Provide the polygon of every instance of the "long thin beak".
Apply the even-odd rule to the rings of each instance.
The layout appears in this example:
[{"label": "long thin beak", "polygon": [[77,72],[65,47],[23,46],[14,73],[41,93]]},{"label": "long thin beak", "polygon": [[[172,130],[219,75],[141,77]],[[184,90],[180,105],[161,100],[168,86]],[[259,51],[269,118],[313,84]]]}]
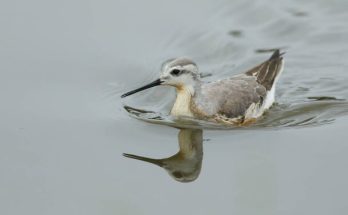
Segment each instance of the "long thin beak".
[{"label": "long thin beak", "polygon": [[160,85],[163,81],[162,81],[159,79],[156,80],[144,86],[139,88],[126,93],[121,96],[121,98],[123,98],[136,93],[152,87]]},{"label": "long thin beak", "polygon": [[163,164],[161,160],[159,159],[154,159],[140,156],[136,155],[123,153],[123,157],[124,155],[125,157],[134,159],[150,163],[157,165],[161,167],[163,166]]}]

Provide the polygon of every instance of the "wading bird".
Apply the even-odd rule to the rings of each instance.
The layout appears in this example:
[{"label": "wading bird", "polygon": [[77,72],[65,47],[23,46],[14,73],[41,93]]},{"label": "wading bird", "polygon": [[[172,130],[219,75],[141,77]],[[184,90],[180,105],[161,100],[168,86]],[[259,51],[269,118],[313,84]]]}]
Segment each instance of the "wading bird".
[{"label": "wading bird", "polygon": [[245,72],[226,79],[206,83],[202,81],[197,65],[191,60],[186,58],[178,58],[169,60],[163,63],[159,79],[151,83],[122,95],[122,98],[152,87],[162,85],[168,85],[176,88],[176,100],[171,110],[170,114],[177,117],[189,117],[221,123],[244,125],[254,121],[264,113],[264,111],[270,108],[274,102],[275,98],[275,85],[283,69],[283,54],[276,50],[269,59],[257,66]]}]

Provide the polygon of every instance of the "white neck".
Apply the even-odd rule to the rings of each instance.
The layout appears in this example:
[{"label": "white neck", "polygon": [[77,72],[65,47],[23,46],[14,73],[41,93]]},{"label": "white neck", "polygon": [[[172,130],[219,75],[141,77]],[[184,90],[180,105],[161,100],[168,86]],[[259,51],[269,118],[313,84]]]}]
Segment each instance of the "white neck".
[{"label": "white neck", "polygon": [[176,87],[176,89],[177,95],[176,100],[171,111],[171,115],[176,116],[186,116],[193,117],[193,114],[190,108],[191,101],[192,97],[194,94],[194,88],[191,86],[184,86],[182,87]]}]

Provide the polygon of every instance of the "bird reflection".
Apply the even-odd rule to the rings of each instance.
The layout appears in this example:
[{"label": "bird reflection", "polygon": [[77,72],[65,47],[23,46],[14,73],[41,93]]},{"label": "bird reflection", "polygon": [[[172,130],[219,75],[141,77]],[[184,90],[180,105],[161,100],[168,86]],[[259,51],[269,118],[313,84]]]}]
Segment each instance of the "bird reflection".
[{"label": "bird reflection", "polygon": [[202,137],[204,132],[200,129],[190,129],[186,128],[184,129],[180,129],[178,136],[179,150],[176,154],[167,158],[159,159],[149,158],[131,154],[122,154],[126,157],[154,164],[161,167],[167,171],[174,179],[180,182],[191,182],[197,179],[200,173],[201,169],[203,154],[203,139]]}]

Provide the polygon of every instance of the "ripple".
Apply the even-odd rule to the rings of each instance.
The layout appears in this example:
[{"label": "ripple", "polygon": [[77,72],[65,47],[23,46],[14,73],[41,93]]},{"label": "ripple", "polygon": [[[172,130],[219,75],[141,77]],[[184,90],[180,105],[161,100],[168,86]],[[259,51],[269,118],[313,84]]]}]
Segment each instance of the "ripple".
[{"label": "ripple", "polygon": [[317,126],[331,123],[340,116],[348,114],[348,102],[341,99],[336,99],[333,97],[312,97],[311,99],[315,98],[315,101],[310,101],[293,105],[281,104],[276,104],[253,124],[247,126],[227,125],[185,117],[173,117],[166,113],[160,112],[149,111],[128,106],[124,106],[124,108],[130,115],[132,117],[145,122],[164,125],[179,128],[209,129],[213,130],[244,129],[270,129],[289,128],[311,126]]},{"label": "ripple", "polygon": [[[270,4],[260,1],[250,7],[243,0],[230,6],[223,8],[208,22],[198,28],[186,29],[186,31],[176,33],[164,47],[160,47],[166,57],[173,54],[190,56],[199,66],[200,70],[207,75],[205,80],[211,81],[225,78],[244,71],[261,62],[277,47],[286,52],[284,56],[285,62],[284,70],[277,87],[277,103],[261,118],[254,124],[247,127],[233,126],[228,126],[187,118],[175,118],[167,114],[175,98],[173,91],[153,90],[126,100],[125,108],[129,115],[137,119],[151,123],[160,124],[174,127],[214,129],[271,129],[294,128],[324,125],[334,122],[337,118],[347,114],[348,107],[346,98],[348,98],[347,77],[345,70],[348,66],[346,59],[346,36],[348,31],[342,27],[346,25],[346,16],[342,9],[323,3],[325,7],[318,6],[317,11],[305,4],[299,8],[297,4],[284,5],[280,3]],[[327,16],[327,7],[334,12]],[[153,111],[145,111],[140,108],[149,109]],[[153,62],[159,65],[163,62]]]}]

